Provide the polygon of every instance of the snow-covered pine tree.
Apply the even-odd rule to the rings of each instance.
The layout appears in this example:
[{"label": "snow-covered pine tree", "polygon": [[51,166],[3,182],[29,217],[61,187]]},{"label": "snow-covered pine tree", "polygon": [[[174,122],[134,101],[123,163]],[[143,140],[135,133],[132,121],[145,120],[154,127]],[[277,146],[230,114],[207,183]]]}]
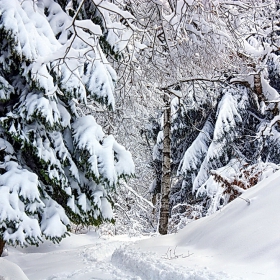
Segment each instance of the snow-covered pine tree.
[{"label": "snow-covered pine tree", "polygon": [[[186,151],[192,144],[203,128],[207,120],[213,111],[215,106],[217,97],[219,94],[215,91],[215,87],[213,83],[199,84],[201,83],[189,83],[186,88],[186,93],[184,93],[184,97],[179,99],[175,97],[172,103],[172,150],[171,148],[172,156],[172,176],[176,178],[178,168]],[[172,187],[171,202],[171,207],[177,203],[181,202],[186,193],[183,194],[180,190],[181,188],[182,178],[177,177]],[[177,195],[174,194],[179,191]]]},{"label": "snow-covered pine tree", "polygon": [[[121,19],[128,21],[132,16],[109,1],[70,1],[59,1],[47,0],[35,1],[1,0],[0,5],[0,146],[1,165],[0,186],[0,240],[14,245],[37,245],[44,237],[58,243],[66,235],[70,222],[96,226],[106,220],[112,221],[111,193],[118,182],[119,178],[126,178],[134,174],[134,166],[130,152],[116,142],[113,136],[106,136],[92,115],[84,115],[80,107],[93,100],[114,109],[114,91],[117,75],[106,59],[104,45],[116,44],[115,54],[123,48],[127,42],[128,36],[124,35],[127,28],[117,20]],[[107,30],[103,27],[105,22]]]},{"label": "snow-covered pine tree", "polygon": [[249,125],[244,117],[245,113],[249,106],[248,93],[245,87],[239,86],[233,86],[222,91],[222,97],[218,103],[216,111],[209,115],[201,131],[195,140],[187,150],[180,164],[178,173],[184,177],[184,181],[180,190],[181,197],[185,203],[190,202],[190,198],[186,196],[185,192],[191,190],[192,193],[197,193],[198,189],[199,194],[203,195],[204,185],[210,175],[211,170],[215,170],[220,167],[227,165],[232,158],[240,158],[241,150],[248,148],[237,144],[240,137],[246,133],[246,124]]},{"label": "snow-covered pine tree", "polygon": [[[279,134],[279,89],[275,80],[279,73],[278,63],[279,59],[278,53],[280,41],[279,32],[279,8],[276,1],[268,1],[267,8],[262,7],[263,2],[256,0],[255,5],[251,5],[251,1],[244,1],[245,7],[240,7],[238,19],[233,22],[238,22],[238,31],[243,41],[243,47],[239,51],[239,55],[246,61],[247,71],[251,71],[245,79],[247,82],[247,88],[251,87],[251,92],[249,96],[251,105],[246,112],[246,119],[251,121],[246,130],[241,143],[244,148],[240,149],[242,153],[237,163],[232,161],[228,171],[219,169],[210,176],[209,181],[214,179],[219,186],[208,211],[210,213],[215,211],[219,208],[219,204],[224,205],[234,197],[241,194],[244,188],[252,186],[279,168],[276,164],[279,164],[279,153],[280,149]],[[244,77],[244,72],[236,75],[236,79],[240,79],[239,74]],[[230,182],[233,188],[224,187]],[[210,181],[204,186],[207,190],[207,185],[211,185]],[[223,190],[221,191],[221,185],[223,185]],[[245,163],[240,160],[245,160]]]}]

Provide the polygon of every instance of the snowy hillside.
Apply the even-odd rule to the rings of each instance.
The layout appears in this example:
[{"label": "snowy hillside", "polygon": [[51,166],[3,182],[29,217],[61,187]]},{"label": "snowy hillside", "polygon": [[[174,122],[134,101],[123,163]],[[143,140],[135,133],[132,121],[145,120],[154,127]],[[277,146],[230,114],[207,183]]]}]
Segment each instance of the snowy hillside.
[{"label": "snowy hillside", "polygon": [[[26,274],[29,279],[61,279],[101,279],[111,280],[115,279],[134,280],[176,280],[191,279],[195,280],[250,279],[276,280],[280,278],[280,206],[279,202],[280,192],[279,184],[280,178],[279,171],[253,188],[245,192],[242,197],[250,200],[250,206],[243,199],[237,199],[215,214],[191,223],[177,234],[166,236],[158,236],[136,241],[127,237],[120,236],[104,239],[100,238],[94,233],[83,235],[72,235],[57,246],[47,241],[38,248],[17,249],[9,248],[9,256],[4,258],[19,265]],[[6,264],[0,264],[0,276],[4,273]],[[10,279],[16,279],[11,274]]]},{"label": "snowy hillside", "polygon": [[[176,264],[195,269],[207,267],[212,271],[224,271],[233,276],[239,276],[245,279],[280,279],[280,205],[279,201],[280,193],[280,173],[279,171],[274,174],[253,188],[245,192],[241,197],[250,199],[250,205],[245,201],[238,198],[220,211],[209,217],[203,218],[188,225],[178,234],[168,236],[152,238],[135,244],[133,248],[135,252],[153,251],[162,257],[171,259],[168,263]],[[133,252],[128,253],[124,250],[119,250],[118,255],[126,255],[126,258],[132,257],[136,261],[137,258]],[[127,263],[123,260],[123,264]]]}]

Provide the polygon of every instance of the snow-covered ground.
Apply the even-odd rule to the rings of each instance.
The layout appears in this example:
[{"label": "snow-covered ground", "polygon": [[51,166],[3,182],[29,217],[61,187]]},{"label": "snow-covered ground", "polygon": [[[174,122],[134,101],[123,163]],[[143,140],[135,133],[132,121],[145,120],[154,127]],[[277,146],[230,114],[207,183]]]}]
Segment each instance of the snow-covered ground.
[{"label": "snow-covered ground", "polygon": [[[109,280],[113,279],[118,280],[128,279],[129,280],[136,279],[133,274],[119,269],[111,263],[111,256],[116,249],[135,240],[127,237],[120,236],[116,237],[99,238],[95,232],[77,235],[73,234],[69,237],[63,240],[60,244],[56,244],[46,241],[38,248],[34,247],[24,248],[9,248],[9,256],[3,258],[19,265],[30,280],[49,279],[47,280],[58,279],[74,279],[78,280],[96,279]],[[8,280],[18,280],[18,278],[12,278]],[[0,268],[0,276],[1,274],[1,266]]]},{"label": "snow-covered ground", "polygon": [[[100,238],[93,232],[81,235],[72,235],[57,246],[47,242],[38,248],[9,248],[9,255],[0,261],[0,279],[25,279],[19,268],[10,269],[8,260],[20,266],[30,280],[50,279],[70,279],[143,280],[182,280],[186,279],[199,280],[245,279],[256,280],[280,280],[280,272],[280,172],[274,174],[253,188],[245,192],[241,197],[250,199],[250,205],[242,199],[237,199],[215,214],[189,224],[177,234],[138,239],[138,240],[123,236],[107,238]],[[10,270],[10,278],[3,277]]]}]

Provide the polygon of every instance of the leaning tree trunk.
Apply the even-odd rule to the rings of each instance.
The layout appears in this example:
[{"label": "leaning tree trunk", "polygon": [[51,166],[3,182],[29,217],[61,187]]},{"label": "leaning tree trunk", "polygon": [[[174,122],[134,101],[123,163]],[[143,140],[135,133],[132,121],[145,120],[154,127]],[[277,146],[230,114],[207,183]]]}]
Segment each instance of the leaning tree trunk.
[{"label": "leaning tree trunk", "polygon": [[264,101],[264,97],[263,92],[261,80],[261,75],[262,74],[258,73],[254,75],[254,92],[256,93],[258,100],[259,106],[261,102]]},{"label": "leaning tree trunk", "polygon": [[170,97],[165,95],[164,101],[165,101],[164,119],[163,136],[163,156],[162,171],[161,194],[160,219],[159,217],[159,234],[167,234],[168,227],[169,211],[169,196],[170,192],[171,174],[171,118],[171,114]]},{"label": "leaning tree trunk", "polygon": [[4,249],[5,241],[0,238],[0,258],[2,254]]}]

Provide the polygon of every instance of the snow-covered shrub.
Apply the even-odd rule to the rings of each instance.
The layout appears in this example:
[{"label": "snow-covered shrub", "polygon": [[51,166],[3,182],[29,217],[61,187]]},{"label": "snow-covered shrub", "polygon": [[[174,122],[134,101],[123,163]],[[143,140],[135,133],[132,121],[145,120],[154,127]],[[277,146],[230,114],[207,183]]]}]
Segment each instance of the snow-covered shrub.
[{"label": "snow-covered shrub", "polygon": [[169,222],[169,226],[168,231],[171,233],[175,233],[186,226],[188,223],[198,219],[202,217],[203,209],[204,208],[200,205],[193,205],[186,203],[181,203],[183,204],[178,204],[172,208],[170,221]]},{"label": "snow-covered shrub", "polygon": [[[79,106],[86,106],[88,101],[93,100],[114,109],[114,92],[117,75],[108,62],[99,43],[100,37],[112,44],[119,40],[122,47],[128,42],[121,39],[127,28],[120,23],[114,25],[112,21],[122,18],[131,18],[128,12],[123,12],[111,2],[104,1],[98,5],[94,1],[87,3],[76,1],[59,1],[49,0],[35,1],[1,0],[0,5],[0,180],[0,238],[8,243],[22,245],[37,244],[44,237],[58,243],[70,228],[70,221],[76,224],[89,225],[98,225],[104,221],[112,221],[113,217],[111,194],[121,178],[126,178],[134,174],[134,165],[130,154],[122,145],[118,144],[112,135],[106,136],[92,115],[84,115]],[[102,27],[106,22],[118,28],[110,37],[108,31]],[[117,43],[115,53],[123,48]],[[119,15],[110,17],[110,13]]]},{"label": "snow-covered shrub", "polygon": [[267,163],[261,162],[251,165],[247,163],[241,162],[237,159],[232,159],[227,165],[216,170],[211,170],[211,175],[207,181],[198,189],[197,196],[206,194],[208,201],[208,205],[207,215],[213,214],[213,213],[222,208],[227,204],[238,197],[242,195],[245,190],[254,186],[259,182],[271,175],[276,171],[279,170],[279,166],[275,164],[271,163]]}]

